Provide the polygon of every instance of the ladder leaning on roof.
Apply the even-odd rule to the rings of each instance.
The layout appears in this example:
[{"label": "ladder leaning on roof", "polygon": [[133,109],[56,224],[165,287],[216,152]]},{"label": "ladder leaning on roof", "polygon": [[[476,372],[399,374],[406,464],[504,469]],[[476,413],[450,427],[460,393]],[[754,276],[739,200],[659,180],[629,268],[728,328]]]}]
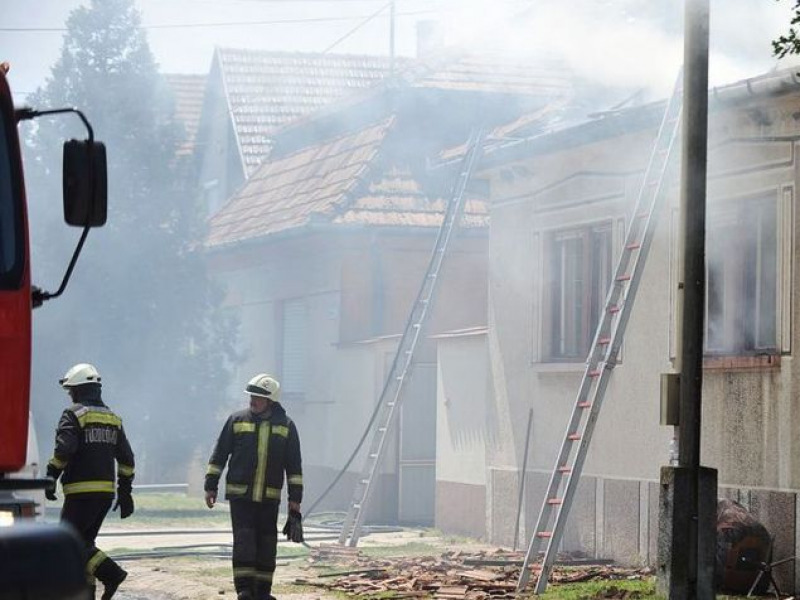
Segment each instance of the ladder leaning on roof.
[{"label": "ladder leaning on roof", "polygon": [[616,363],[623,336],[631,311],[655,228],[657,211],[664,195],[662,187],[680,126],[682,106],[682,74],[679,74],[671,97],[668,101],[636,202],[624,244],[587,359],[587,363],[571,415],[520,573],[517,589],[520,593],[526,586],[530,576],[531,561],[537,558],[542,545],[546,544],[535,593],[540,594],[545,591],[563,533],[566,521],[577,486],[611,373]]},{"label": "ladder leaning on roof", "polygon": [[338,543],[352,547],[357,545],[375,479],[386,449],[385,443],[395,421],[405,384],[409,378],[414,354],[427,318],[430,314],[434,295],[444,259],[453,234],[464,211],[466,188],[483,148],[484,130],[478,127],[470,136],[464,157],[434,245],[427,269],[409,316],[375,411],[368,427],[372,428],[370,445],[363,470],[354,491],[354,496],[343,524]]}]

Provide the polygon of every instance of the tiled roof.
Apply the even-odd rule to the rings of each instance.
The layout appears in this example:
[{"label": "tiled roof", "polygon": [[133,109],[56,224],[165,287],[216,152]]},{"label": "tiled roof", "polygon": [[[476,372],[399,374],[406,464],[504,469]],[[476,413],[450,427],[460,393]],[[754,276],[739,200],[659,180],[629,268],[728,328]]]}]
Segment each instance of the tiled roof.
[{"label": "tiled roof", "polygon": [[[420,227],[440,227],[448,199],[442,198],[429,199],[422,191],[420,184],[414,180],[409,172],[393,169],[387,173],[379,180],[370,184],[365,192],[352,200],[345,209],[335,216],[332,223],[383,226]],[[488,226],[488,208],[485,201],[467,197],[461,224],[462,227],[479,227]]]},{"label": "tiled roof", "polygon": [[206,75],[169,74],[165,74],[164,78],[168,87],[174,98],[175,106],[175,118],[184,125],[186,137],[177,152],[177,156],[186,156],[193,152],[200,119],[206,82]]},{"label": "tiled roof", "polygon": [[562,65],[554,61],[513,59],[507,57],[487,55],[457,54],[440,58],[420,67],[412,82],[413,87],[444,89],[448,90],[520,95],[524,96],[552,98],[571,94],[573,87],[571,74]]},{"label": "tiled roof", "polygon": [[351,190],[360,182],[372,161],[376,158],[382,143],[393,123],[393,118],[364,129],[353,134],[333,139],[315,146],[310,146],[292,155],[265,162],[223,208],[211,218],[207,244],[211,246],[233,243],[307,225],[313,217],[330,217]]},{"label": "tiled roof", "polygon": [[[389,73],[389,57],[275,52],[226,49],[216,49],[229,105],[247,174],[251,174],[268,153],[270,148],[269,137],[278,127],[347,95],[375,86]],[[409,61],[400,58],[397,62],[398,69]]]},{"label": "tiled roof", "polygon": [[[446,200],[441,198],[429,199],[407,170],[388,168],[383,172],[378,172],[377,159],[395,120],[391,118],[379,124],[365,128],[357,132],[305,148],[297,153],[265,162],[226,205],[211,220],[207,246],[222,246],[302,227],[311,223],[327,223],[334,226],[359,225],[405,227],[439,227],[442,221]],[[462,223],[463,227],[485,227],[488,223],[488,210],[485,201],[468,198]]]}]

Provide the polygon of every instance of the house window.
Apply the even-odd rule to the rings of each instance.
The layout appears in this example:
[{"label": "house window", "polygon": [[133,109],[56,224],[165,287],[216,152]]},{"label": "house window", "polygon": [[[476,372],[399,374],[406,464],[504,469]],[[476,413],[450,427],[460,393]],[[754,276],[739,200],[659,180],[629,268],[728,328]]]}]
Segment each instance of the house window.
[{"label": "house window", "polygon": [[713,355],[772,354],[777,352],[777,208],[774,198],[758,198],[727,203],[717,210],[710,210],[707,222],[706,256],[707,284],[706,352]]},{"label": "house window", "polygon": [[281,395],[287,400],[304,400],[307,391],[308,369],[308,307],[305,299],[295,299],[282,302],[281,321],[281,347],[279,351],[281,362]]},{"label": "house window", "polygon": [[612,273],[612,227],[610,222],[553,232],[545,237],[546,272],[545,287],[545,304],[547,308],[544,321],[545,332],[547,332],[545,354],[552,360],[584,361],[586,357],[604,306]]}]

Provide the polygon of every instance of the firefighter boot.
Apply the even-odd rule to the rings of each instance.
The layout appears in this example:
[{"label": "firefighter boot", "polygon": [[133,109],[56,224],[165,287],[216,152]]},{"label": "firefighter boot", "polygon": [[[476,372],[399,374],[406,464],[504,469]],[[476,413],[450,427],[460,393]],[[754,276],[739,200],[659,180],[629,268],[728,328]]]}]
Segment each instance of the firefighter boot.
[{"label": "firefighter boot", "polygon": [[107,558],[101,564],[97,569],[95,573],[97,579],[103,583],[104,587],[104,591],[100,600],[110,600],[114,595],[118,588],[126,578],[128,573],[112,560]]}]

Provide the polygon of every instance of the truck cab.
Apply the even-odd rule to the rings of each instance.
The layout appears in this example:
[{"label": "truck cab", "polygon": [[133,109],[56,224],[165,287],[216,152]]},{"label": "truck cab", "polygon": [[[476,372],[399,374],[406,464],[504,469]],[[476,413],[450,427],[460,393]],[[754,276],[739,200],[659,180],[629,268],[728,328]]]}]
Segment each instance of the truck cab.
[{"label": "truck cab", "polygon": [[[7,80],[8,64],[0,62],[0,600],[20,600],[27,597],[42,600],[89,600],[90,594],[84,571],[86,556],[82,542],[70,528],[33,522],[37,512],[36,496],[55,483],[41,476],[38,446],[30,415],[31,333],[32,311],[47,301],[58,297],[64,292],[90,228],[104,224],[106,213],[106,167],[104,146],[94,140],[92,128],[84,115],[75,108],[38,110],[15,107]],[[82,231],[59,288],[53,293],[32,286],[27,211],[20,144],[17,126],[21,120],[75,113],[83,122],[88,132],[87,140],[69,140],[64,143],[63,169],[64,213],[67,224],[80,227]]]}]

